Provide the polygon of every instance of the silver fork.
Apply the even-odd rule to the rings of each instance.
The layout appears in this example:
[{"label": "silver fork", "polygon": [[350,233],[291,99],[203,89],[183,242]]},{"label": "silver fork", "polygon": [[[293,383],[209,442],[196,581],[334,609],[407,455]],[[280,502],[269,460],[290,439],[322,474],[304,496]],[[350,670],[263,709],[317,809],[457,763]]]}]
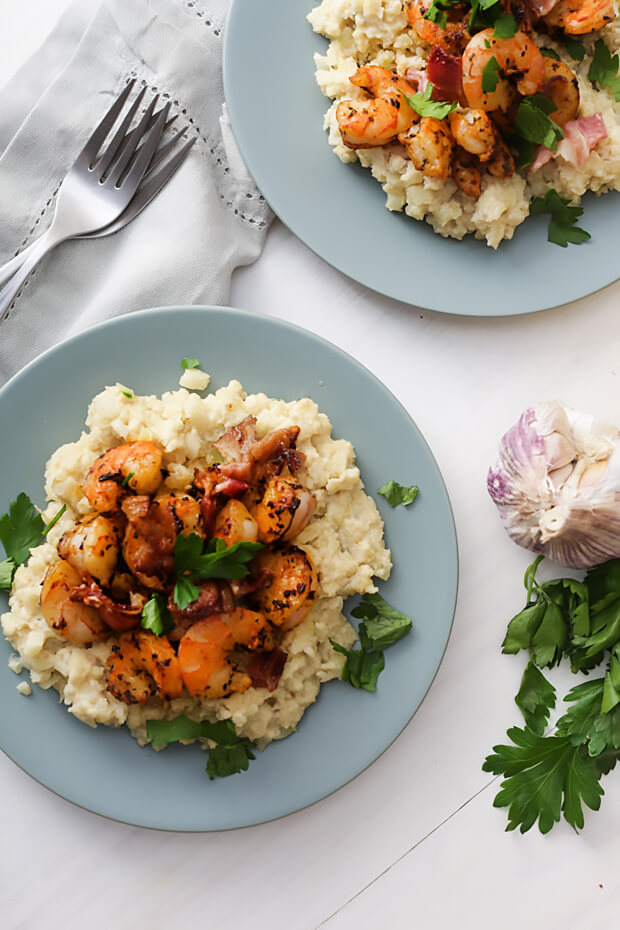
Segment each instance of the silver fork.
[{"label": "silver fork", "polygon": [[[135,82],[131,81],[124,89],[95,130],[63,181],[59,190],[52,224],[37,241],[28,257],[0,293],[0,322],[4,319],[14,298],[35,266],[46,253],[66,239],[100,230],[116,220],[130,203],[146,171],[162,135],[170,104],[162,108],[153,125],[149,127],[157,99],[153,99],[134,132],[127,139],[127,132],[144,94],[144,88],[140,93],[108,145],[97,160],[97,155],[119,115]],[[144,135],[143,145],[137,147]]]},{"label": "silver fork", "polygon": [[[135,195],[126,208],[118,218],[104,228],[72,238],[91,239],[112,235],[124,227],[140,213],[157,195],[180,166],[195,143],[195,138],[187,141],[171,159],[155,174],[155,170],[175,148],[185,132],[184,127],[157,149],[150,162],[147,171]],[[0,289],[29,257],[37,246],[38,239],[0,267]],[[166,124],[164,131],[175,121],[176,117],[172,117]],[[153,116],[158,117],[157,111]]]}]

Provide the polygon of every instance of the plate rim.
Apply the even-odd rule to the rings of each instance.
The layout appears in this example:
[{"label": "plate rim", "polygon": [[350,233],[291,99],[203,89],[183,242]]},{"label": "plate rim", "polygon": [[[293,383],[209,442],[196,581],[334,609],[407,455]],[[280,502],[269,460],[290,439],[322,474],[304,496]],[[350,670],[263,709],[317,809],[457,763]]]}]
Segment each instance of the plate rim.
[{"label": "plate rim", "polygon": [[[540,305],[500,313],[456,310],[439,303],[430,305],[428,301],[423,305],[414,303],[390,288],[381,285],[381,289],[342,267],[342,261],[338,259],[332,260],[321,249],[319,244],[312,244],[307,233],[301,233],[294,228],[294,221],[290,221],[285,203],[282,208],[279,195],[264,194],[262,181],[253,173],[252,157],[248,158],[248,149],[236,126],[234,95],[230,93],[233,82],[231,62],[233,58],[232,48],[234,31],[229,27],[231,22],[235,25],[237,15],[241,16],[242,0],[231,0],[223,42],[223,80],[225,101],[230,118],[230,125],[234,138],[247,169],[266,202],[284,226],[312,252],[349,280],[364,287],[374,294],[388,298],[413,309],[419,309],[444,315],[480,319],[498,319],[525,316],[570,306],[577,301],[593,296],[620,282],[620,270],[616,277],[591,289],[589,286],[570,297],[568,301],[547,301]],[[605,196],[596,192],[587,191],[580,197],[580,204],[584,197]],[[311,5],[304,14],[303,19],[318,4],[318,0],[311,0]],[[422,223],[426,221],[410,218],[411,222]],[[474,235],[468,233],[464,238],[468,241]],[[433,232],[437,239],[445,238]],[[404,211],[396,211],[400,215],[404,215]],[[515,232],[524,225],[520,223]],[[615,191],[606,191],[611,195]],[[546,239],[542,244],[547,245]]]},{"label": "plate rim", "polygon": [[[27,377],[30,371],[44,360],[71,345],[92,337],[93,333],[103,329],[113,329],[124,324],[125,319],[144,317],[180,310],[198,316],[210,311],[246,318],[257,319],[270,325],[280,326],[324,345],[354,365],[392,403],[397,405],[420,438],[433,465],[447,508],[446,514],[449,518],[450,541],[453,547],[454,557],[453,587],[449,610],[450,618],[440,656],[427,687],[414,710],[410,713],[404,723],[377,754],[350,777],[321,796],[275,816],[260,817],[244,823],[220,827],[177,827],[148,824],[138,819],[132,820],[92,808],[49,785],[23,765],[1,744],[0,748],[4,755],[23,772],[40,785],[62,799],[87,812],[111,821],[154,831],[170,833],[217,833],[244,829],[283,819],[314,806],[348,785],[370,768],[393,744],[409,725],[426,699],[442,664],[453,630],[459,589],[460,563],[457,532],[453,509],[444,478],[431,447],[416,422],[397,396],[369,369],[341,347],[304,327],[278,317],[271,317],[238,308],[221,305],[171,304],[137,310],[103,321],[61,340],[38,355],[17,372],[0,389],[0,405],[7,391]],[[2,640],[8,642],[0,629]]]}]

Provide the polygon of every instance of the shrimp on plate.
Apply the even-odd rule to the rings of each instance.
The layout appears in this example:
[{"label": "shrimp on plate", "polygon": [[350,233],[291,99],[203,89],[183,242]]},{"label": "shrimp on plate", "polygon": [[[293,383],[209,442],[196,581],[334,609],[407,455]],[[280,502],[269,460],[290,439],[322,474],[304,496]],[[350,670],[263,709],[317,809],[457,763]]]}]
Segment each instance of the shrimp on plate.
[{"label": "shrimp on plate", "polygon": [[179,660],[167,637],[157,636],[146,630],[122,634],[114,644],[107,662],[110,670],[108,679],[107,690],[126,704],[142,703],[155,694],[164,700],[168,701],[181,696],[183,692],[183,682]]},{"label": "shrimp on plate", "polygon": [[111,631],[101,619],[96,609],[71,598],[82,583],[82,578],[77,570],[64,560],[60,558],[49,567],[44,578],[40,598],[41,611],[49,626],[61,637],[74,644],[87,645],[106,638]]},{"label": "shrimp on plate", "polygon": [[420,116],[406,103],[405,96],[412,97],[416,92],[414,86],[394,72],[376,65],[367,65],[360,68],[350,79],[351,83],[365,90],[369,95],[367,99],[354,99],[341,101],[336,108],[336,116],[343,143],[350,148],[370,148],[384,145],[394,140],[400,134],[406,132]]},{"label": "shrimp on plate", "polygon": [[443,121],[430,117],[424,117],[418,123],[414,123],[407,132],[398,136],[399,140],[405,147],[408,156],[416,168],[427,176],[445,180],[450,177],[453,145],[453,141],[449,128],[445,126]]},{"label": "shrimp on plate", "polygon": [[[526,97],[537,92],[545,77],[545,59],[531,37],[519,29],[511,38],[497,38],[492,27],[475,34],[466,46],[462,60],[462,73],[464,94],[470,107],[487,111],[500,110],[506,113],[513,105],[518,93]],[[498,64],[497,83],[494,90],[483,90],[483,71],[493,57]]]},{"label": "shrimp on plate", "polygon": [[467,4],[455,4],[445,11],[447,20],[444,28],[424,16],[431,6],[432,0],[405,0],[405,11],[410,25],[421,40],[450,54],[456,55],[461,54],[470,37],[468,26],[471,10]]},{"label": "shrimp on plate", "polygon": [[563,30],[567,35],[585,35],[601,29],[616,18],[614,0],[560,0],[553,7],[550,12],[543,16],[543,21],[549,26]]},{"label": "shrimp on plate", "polygon": [[107,451],[98,458],[90,469],[84,484],[84,493],[92,507],[100,513],[108,513],[117,509],[123,496],[128,492],[139,494],[154,494],[162,483],[162,451],[155,443],[144,441],[136,441],[122,444]]},{"label": "shrimp on plate", "polygon": [[310,557],[304,550],[296,546],[285,547],[261,552],[255,561],[258,569],[266,572],[268,577],[266,583],[255,592],[252,599],[252,606],[259,611],[275,626],[285,631],[292,629],[304,620],[312,608],[316,595],[316,573]]}]

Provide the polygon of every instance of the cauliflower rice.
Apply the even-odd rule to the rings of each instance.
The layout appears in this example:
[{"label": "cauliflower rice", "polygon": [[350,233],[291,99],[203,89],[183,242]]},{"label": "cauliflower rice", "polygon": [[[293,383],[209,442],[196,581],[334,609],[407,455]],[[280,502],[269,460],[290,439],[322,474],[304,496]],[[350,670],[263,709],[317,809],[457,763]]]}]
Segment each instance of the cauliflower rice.
[{"label": "cauliflower rice", "polygon": [[[293,732],[305,709],[316,699],[321,684],[341,675],[344,658],[331,648],[330,638],[349,648],[356,638],[355,631],[342,614],[343,599],[357,593],[374,592],[373,575],[385,580],[391,572],[390,553],[383,542],[383,523],[373,500],[365,494],[351,443],[331,438],[331,422],[308,397],[290,403],[261,394],[246,395],[239,381],[233,381],[205,399],[185,389],[157,396],[124,396],[122,386],[108,387],[93,399],[80,440],[59,447],[47,464],[45,491],[50,503],[44,515],[48,521],[64,503],[68,509],[43,544],[32,550],[29,561],[16,571],[9,612],[1,617],[3,632],[20,657],[13,657],[11,667],[29,670],[31,681],[46,689],[54,686],[70,713],[89,725],[127,726],[139,743],[145,745],[147,719],[170,719],[184,713],[196,720],[232,719],[239,735],[255,741],[260,748]],[[173,491],[189,487],[196,467],[214,463],[218,457],[211,445],[224,431],[250,415],[257,417],[258,436],[282,427],[298,425],[301,429],[296,448],[307,457],[299,476],[318,501],[315,515],[296,540],[312,558],[318,575],[317,600],[305,621],[285,635],[282,646],[289,656],[275,691],[256,688],[226,698],[202,700],[185,695],[166,706],[156,697],[143,704],[129,706],[113,697],[106,689],[108,671],[106,663],[113,642],[110,638],[85,648],[60,638],[44,619],[38,607],[42,580],[49,564],[57,558],[56,545],[63,533],[92,508],[83,494],[83,482],[93,462],[102,453],[123,441],[152,440],[164,448],[164,467],[169,471],[164,486]]]},{"label": "cauliflower rice", "polygon": [[323,0],[307,17],[314,30],[330,40],[326,54],[315,54],[316,78],[323,93],[334,101],[325,114],[324,125],[335,154],[345,163],[359,160],[383,186],[388,210],[405,212],[413,218],[427,221],[441,236],[461,239],[470,232],[495,249],[503,239],[511,239],[515,230],[528,216],[531,197],[544,195],[551,188],[576,203],[588,189],[598,194],[620,189],[620,109],[610,89],[594,87],[587,76],[596,38],[602,38],[613,54],[620,51],[620,17],[594,34],[578,37],[588,50],[584,60],[578,63],[568,56],[565,47],[548,36],[532,35],[538,44],[552,49],[577,75],[581,100],[579,116],[601,113],[609,136],[597,144],[582,167],[576,167],[560,158],[553,159],[536,173],[515,174],[505,180],[483,175],[481,196],[476,200],[469,199],[451,179],[444,181],[424,176],[406,156],[402,146],[395,144],[374,148],[354,150],[343,145],[336,118],[336,107],[341,100],[363,97],[363,92],[348,80],[361,65],[378,65],[403,75],[408,68],[425,69],[430,49],[409,26],[401,0]]}]

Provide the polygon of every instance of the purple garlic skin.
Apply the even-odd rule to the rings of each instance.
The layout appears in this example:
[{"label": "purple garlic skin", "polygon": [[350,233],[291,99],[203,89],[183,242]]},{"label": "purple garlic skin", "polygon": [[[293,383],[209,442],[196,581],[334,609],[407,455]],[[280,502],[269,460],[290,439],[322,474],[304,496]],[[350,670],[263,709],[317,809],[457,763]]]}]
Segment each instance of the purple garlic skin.
[{"label": "purple garlic skin", "polygon": [[498,509],[506,531],[513,540],[525,548],[545,556],[566,567],[583,569],[620,556],[620,433],[616,427],[596,424],[592,418],[554,402],[546,402],[527,409],[500,441],[498,462],[489,469],[487,480],[488,491]]}]

